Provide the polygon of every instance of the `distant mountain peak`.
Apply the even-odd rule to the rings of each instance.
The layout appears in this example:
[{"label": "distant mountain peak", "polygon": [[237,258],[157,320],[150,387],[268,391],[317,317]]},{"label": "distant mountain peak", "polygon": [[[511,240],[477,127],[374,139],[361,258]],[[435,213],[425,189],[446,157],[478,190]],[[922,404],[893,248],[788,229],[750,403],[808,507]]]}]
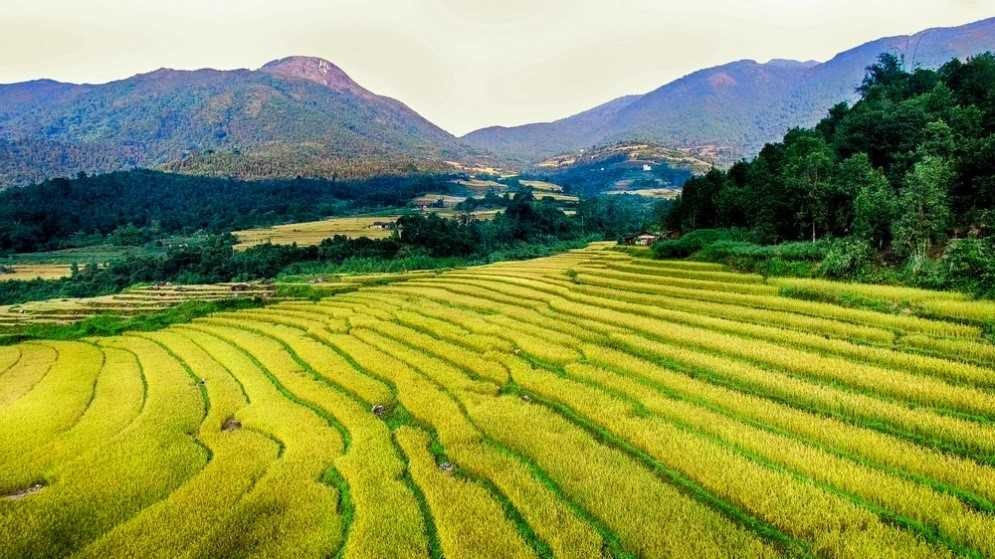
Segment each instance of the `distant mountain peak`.
[{"label": "distant mountain peak", "polygon": [[398,101],[370,93],[330,61],[308,57],[290,57],[270,62],[258,70],[174,69],[164,68],[103,84],[77,85],[45,81],[0,85],[0,188],[43,180],[55,176],[71,176],[80,171],[92,173],[139,167],[154,167],[178,172],[256,178],[298,176],[368,176],[374,174],[446,169],[443,160],[461,160],[476,152]]},{"label": "distant mountain peak", "polygon": [[303,79],[322,85],[336,91],[347,92],[364,97],[374,97],[374,94],[362,87],[354,81],[340,68],[331,62],[322,58],[306,56],[291,56],[269,62],[261,67],[260,71],[287,77]]},{"label": "distant mountain peak", "polygon": [[821,63],[815,60],[801,61],[792,59],[774,58],[767,62],[767,66],[780,67],[800,67],[805,68],[817,66]]}]

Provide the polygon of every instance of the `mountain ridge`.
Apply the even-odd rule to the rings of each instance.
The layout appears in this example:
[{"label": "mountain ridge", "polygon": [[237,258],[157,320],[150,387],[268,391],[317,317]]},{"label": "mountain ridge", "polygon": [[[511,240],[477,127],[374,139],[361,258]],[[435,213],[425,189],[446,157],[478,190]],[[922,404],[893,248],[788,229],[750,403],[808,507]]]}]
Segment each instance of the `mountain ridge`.
[{"label": "mountain ridge", "polygon": [[159,69],[100,84],[73,84],[44,79],[0,86],[0,185],[25,184],[53,177],[143,167],[161,168],[189,173],[256,178],[307,176],[356,176],[448,168],[445,159],[461,160],[477,153],[400,101],[365,90],[336,65],[321,58],[294,56],[271,61],[256,69],[219,70],[207,68],[193,70]]},{"label": "mountain ridge", "polygon": [[[865,70],[883,51],[904,55],[908,64],[934,68],[954,58],[962,58],[995,49],[995,17],[955,27],[934,27],[911,34],[874,39],[838,53],[825,62],[773,58],[765,63],[744,59],[694,71],[643,94],[619,98],[630,99],[620,108],[616,99],[574,115],[550,122],[499,128],[490,127],[467,133],[461,139],[475,147],[492,151],[503,157],[525,162],[604,143],[640,138],[679,148],[708,149],[715,152],[720,163],[728,163],[756,152],[764,143],[778,139],[789,127],[814,125],[834,103],[854,100]],[[592,120],[590,115],[604,113],[608,117]]]},{"label": "mountain ridge", "polygon": [[290,56],[269,61],[258,68],[182,70],[163,68],[100,84],[76,84],[47,79],[0,85],[0,187],[40,181],[52,177],[146,167],[189,173],[247,178],[362,176],[423,170],[451,170],[453,165],[490,166],[499,163],[524,167],[549,157],[599,145],[636,140],[688,150],[724,165],[757,152],[764,143],[780,138],[788,128],[814,125],[836,102],[853,100],[865,70],[883,51],[902,54],[909,64],[930,67],[995,48],[995,17],[956,27],[935,27],[912,34],[876,39],[844,51],[823,62],[774,58],[762,63],[748,58],[692,72],[646,93],[619,97],[574,115],[550,122],[486,127],[457,138],[396,99],[374,93],[353,80],[344,70],[328,60],[307,56]]}]

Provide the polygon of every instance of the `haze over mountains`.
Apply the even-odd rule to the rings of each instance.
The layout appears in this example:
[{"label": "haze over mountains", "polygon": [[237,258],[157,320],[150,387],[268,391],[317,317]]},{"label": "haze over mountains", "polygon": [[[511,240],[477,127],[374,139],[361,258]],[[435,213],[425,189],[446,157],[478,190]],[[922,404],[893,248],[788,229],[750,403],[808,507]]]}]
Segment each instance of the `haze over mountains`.
[{"label": "haze over mountains", "polygon": [[908,67],[935,68],[955,57],[964,58],[987,51],[995,51],[995,17],[959,27],[930,29],[911,35],[879,39],[846,51],[823,63],[813,61],[773,60],[767,63],[743,60],[695,72],[643,95],[625,96],[573,116],[549,123],[539,123],[513,127],[490,127],[469,133],[462,139],[473,146],[522,161],[531,161],[554,154],[612,141],[634,139],[650,140],[672,147],[696,148],[698,152],[711,153],[724,163],[755,154],[764,143],[778,139],[791,127],[814,125],[833,104],[855,98],[855,88],[861,83],[865,69],[884,51],[903,56]]},{"label": "haze over mountains", "polygon": [[30,183],[53,177],[150,166],[180,172],[249,178],[308,176],[362,176],[382,173],[448,169],[447,161],[525,165],[556,155],[610,142],[634,139],[658,143],[669,148],[689,148],[692,153],[724,164],[753,154],[766,142],[778,139],[789,127],[813,125],[836,102],[853,99],[866,67],[883,51],[903,55],[908,66],[936,67],[954,57],[963,58],[995,48],[994,18],[959,27],[927,30],[914,35],[878,39],[842,53],[825,63],[775,60],[763,64],[745,60],[695,72],[648,93],[623,97],[556,122],[481,129],[457,139],[399,101],[369,92],[332,63],[318,58],[292,57],[269,62],[257,70],[160,70],[101,85],[81,85],[42,80],[0,86],[0,187]]}]

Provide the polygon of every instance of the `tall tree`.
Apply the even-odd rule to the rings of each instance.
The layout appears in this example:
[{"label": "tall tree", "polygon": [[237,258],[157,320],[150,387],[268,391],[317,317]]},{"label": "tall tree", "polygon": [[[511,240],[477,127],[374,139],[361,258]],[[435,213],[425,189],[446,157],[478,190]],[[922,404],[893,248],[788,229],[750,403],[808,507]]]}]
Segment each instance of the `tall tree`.
[{"label": "tall tree", "polygon": [[914,166],[906,177],[904,188],[898,202],[898,217],[892,229],[894,239],[893,244],[897,251],[910,256],[916,261],[924,259],[933,244],[944,240],[951,218],[949,203],[949,189],[954,176],[950,165],[945,159],[934,156],[927,156]]},{"label": "tall tree", "polygon": [[829,202],[833,194],[831,179],[833,167],[833,153],[823,137],[811,131],[797,131],[786,138],[786,162],[784,170],[785,184],[795,202],[795,213],[798,223],[809,230],[813,241],[817,239],[819,231],[828,231],[830,211]]},{"label": "tall tree", "polygon": [[897,200],[895,193],[882,172],[872,166],[867,154],[858,154],[845,160],[838,166],[835,179],[838,183],[845,184],[853,194],[853,222],[852,233],[880,249],[887,245],[891,237],[891,225],[896,216]]}]

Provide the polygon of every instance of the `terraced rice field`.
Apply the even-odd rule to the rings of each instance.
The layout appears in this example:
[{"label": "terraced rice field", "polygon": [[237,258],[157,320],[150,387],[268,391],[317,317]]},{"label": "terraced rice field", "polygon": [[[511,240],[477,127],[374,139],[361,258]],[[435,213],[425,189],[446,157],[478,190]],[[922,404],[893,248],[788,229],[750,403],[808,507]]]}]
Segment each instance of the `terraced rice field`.
[{"label": "terraced rice field", "polygon": [[325,239],[337,235],[342,235],[353,238],[358,237],[381,238],[389,237],[392,233],[391,229],[374,226],[379,223],[393,223],[399,216],[387,216],[385,217],[340,217],[311,222],[296,223],[234,232],[239,242],[235,247],[243,249],[263,243],[281,244],[316,245]]},{"label": "terraced rice field", "polygon": [[212,316],[162,331],[74,342],[39,342],[0,348],[0,510],[0,556],[158,557],[894,557],[995,557],[995,348],[983,337],[978,315],[953,305],[927,317],[847,307],[781,296],[781,286],[708,264],[637,259],[596,245],[554,257],[409,277],[387,285],[370,284],[317,302],[291,302]]},{"label": "terraced rice field", "polygon": [[575,203],[579,201],[578,197],[573,195],[563,194],[559,192],[538,190],[533,192],[534,198],[538,200],[548,199],[559,202]]},{"label": "terraced rice field", "polygon": [[564,187],[547,181],[535,180],[521,180],[520,183],[536,191],[562,192]]},{"label": "terraced rice field", "polygon": [[0,281],[44,279],[46,280],[57,279],[70,276],[71,268],[69,264],[18,264],[10,266],[0,266]]},{"label": "terraced rice field", "polygon": [[[256,245],[268,243],[283,245],[297,244],[302,246],[317,245],[326,239],[338,235],[354,238],[365,237],[375,239],[386,238],[392,235],[393,231],[382,224],[392,224],[401,216],[397,215],[380,216],[338,217],[318,221],[287,224],[270,227],[237,231],[233,233],[238,239],[235,249],[245,249]],[[493,219],[498,210],[480,210],[472,213],[473,217],[480,220]],[[426,211],[445,217],[455,217],[458,213],[451,209],[431,208]],[[457,203],[453,197],[448,197],[450,204]]]},{"label": "terraced rice field", "polygon": [[100,314],[127,316],[161,311],[188,301],[218,301],[242,298],[272,299],[275,295],[275,286],[253,283],[249,284],[175,285],[149,286],[132,289],[119,294],[98,297],[36,301],[16,305],[0,306],[0,328],[12,328],[33,324],[62,324],[76,322]]},{"label": "terraced rice field", "polygon": [[474,179],[461,179],[452,182],[474,192],[480,195],[484,195],[489,191],[500,193],[507,191],[508,189],[507,185],[491,180],[472,178]]},{"label": "terraced rice field", "polygon": [[660,199],[676,199],[680,194],[680,189],[672,188],[641,188],[643,189],[623,190],[612,190],[605,193],[611,195],[635,195],[649,198]]}]

